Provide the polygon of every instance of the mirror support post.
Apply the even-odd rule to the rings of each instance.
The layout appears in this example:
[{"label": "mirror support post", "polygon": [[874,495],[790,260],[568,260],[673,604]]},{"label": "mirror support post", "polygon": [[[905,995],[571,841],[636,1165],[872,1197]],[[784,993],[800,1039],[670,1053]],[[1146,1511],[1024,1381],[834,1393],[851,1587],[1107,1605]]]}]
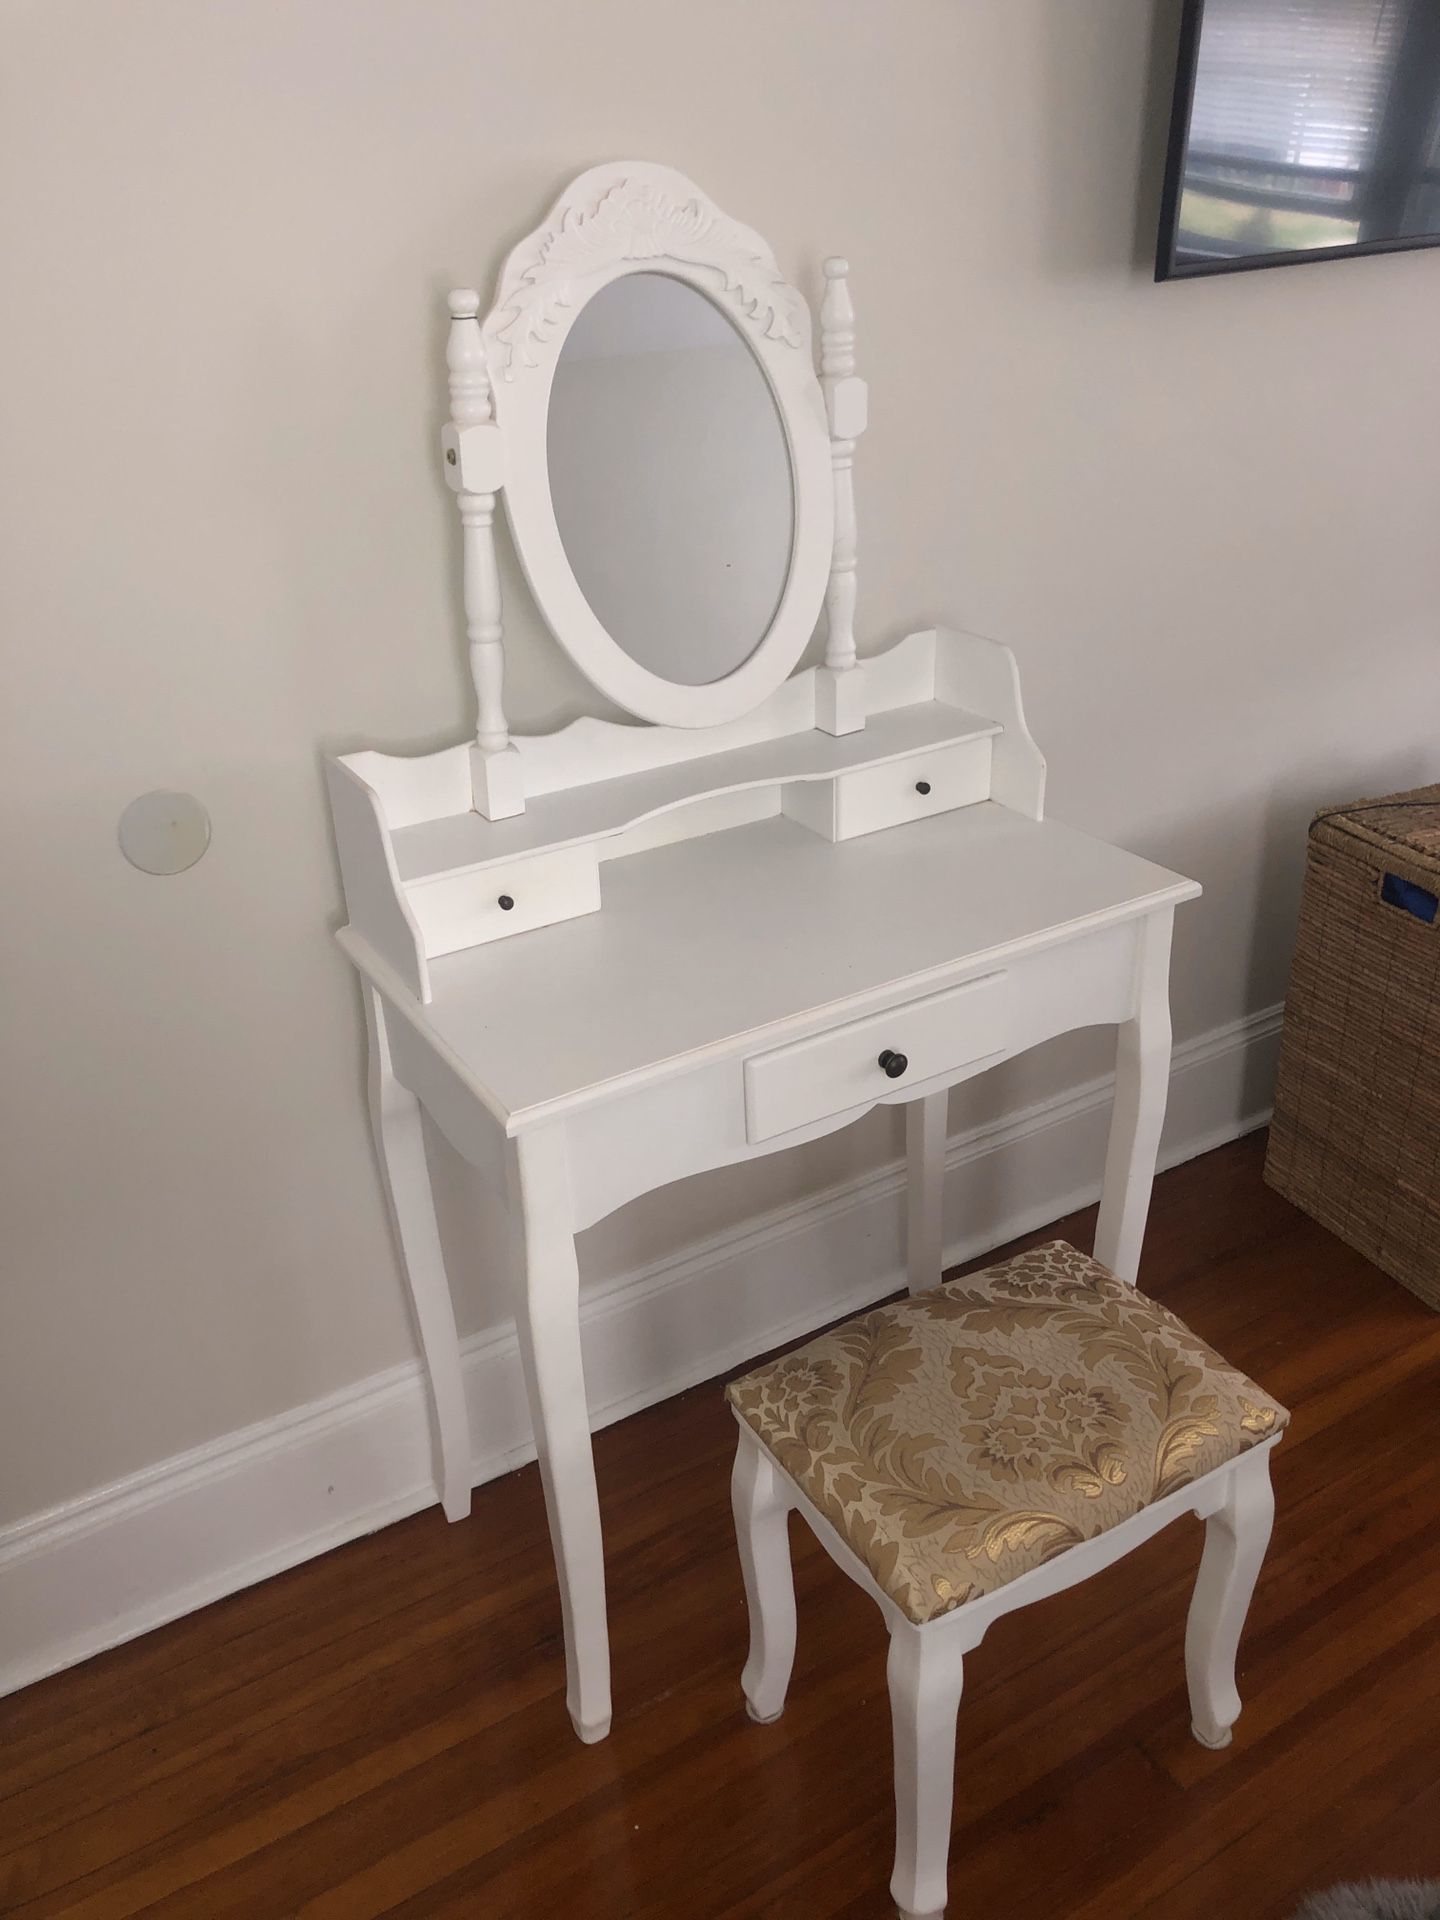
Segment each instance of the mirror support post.
[{"label": "mirror support post", "polygon": [[449,295],[451,321],[447,350],[451,420],[441,434],[447,484],[456,493],[463,530],[464,602],[471,669],[478,709],[476,741],[471,753],[474,809],[489,819],[507,818],[525,811],[521,758],[511,741],[503,705],[504,654],[501,594],[494,540],[495,499],[504,479],[500,434],[496,423],[484,342],[478,322],[480,301],[477,291],[462,288]]},{"label": "mirror support post", "polygon": [[824,262],[826,288],[821,307],[821,377],[830,429],[835,509],[834,549],[825,599],[828,627],[824,664],[816,674],[816,725],[828,733],[839,735],[863,729],[865,722],[864,675],[858,664],[854,632],[858,536],[853,481],[855,443],[866,428],[867,384],[856,376],[854,312],[848,288],[848,261],[834,256]]}]

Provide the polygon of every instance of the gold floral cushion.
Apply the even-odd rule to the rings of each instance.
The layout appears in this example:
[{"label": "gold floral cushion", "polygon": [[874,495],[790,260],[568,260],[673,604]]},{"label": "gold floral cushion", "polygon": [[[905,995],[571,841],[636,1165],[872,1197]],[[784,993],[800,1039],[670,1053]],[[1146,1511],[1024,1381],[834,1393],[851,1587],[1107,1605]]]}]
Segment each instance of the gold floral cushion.
[{"label": "gold floral cushion", "polygon": [[1192,1333],[1177,1317],[1065,1242],[1055,1242],[922,1295],[875,1309],[731,1384],[729,1402],[912,1621],[923,1623],[1007,1583],[1233,1459],[1288,1425],[1289,1413]]}]

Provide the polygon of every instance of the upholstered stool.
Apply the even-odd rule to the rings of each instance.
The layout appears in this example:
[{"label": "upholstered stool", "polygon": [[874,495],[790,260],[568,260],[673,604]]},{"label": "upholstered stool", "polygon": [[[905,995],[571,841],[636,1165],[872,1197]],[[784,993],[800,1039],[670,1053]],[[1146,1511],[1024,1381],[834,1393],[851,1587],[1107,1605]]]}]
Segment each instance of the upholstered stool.
[{"label": "upholstered stool", "polygon": [[990,1269],[865,1314],[731,1384],[727,1394],[741,1428],[732,1492],[752,1633],[742,1684],[751,1718],[770,1722],[782,1712],[796,1640],[787,1526],[791,1509],[801,1513],[833,1560],[878,1602],[889,1628],[897,1845],[891,1891],[905,1920],[944,1913],[962,1660],[1001,1614],[1071,1586],[1116,1561],[1177,1517],[1193,1512],[1208,1524],[1187,1630],[1186,1665],[1195,1738],[1222,1748],[1241,1709],[1234,1678],[1238,1643],[1274,1516],[1267,1459],[1290,1416],[1166,1310],[1069,1245],[1058,1241]]}]

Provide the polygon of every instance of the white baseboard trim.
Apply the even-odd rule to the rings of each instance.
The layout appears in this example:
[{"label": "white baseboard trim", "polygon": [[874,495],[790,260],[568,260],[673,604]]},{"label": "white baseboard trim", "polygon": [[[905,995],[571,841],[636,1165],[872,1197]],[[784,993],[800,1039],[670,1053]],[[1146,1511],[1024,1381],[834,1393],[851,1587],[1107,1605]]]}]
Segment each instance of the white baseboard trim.
[{"label": "white baseboard trim", "polygon": [[[411,1361],[319,1401],[231,1434],[0,1531],[0,1694],[13,1690],[435,1502],[428,1415],[419,1366]],[[897,1161],[737,1225],[631,1275],[587,1289],[583,1304],[586,1363],[595,1426],[608,1424],[896,1290],[903,1282],[903,1164]],[[1096,1199],[1112,1093],[1108,1075],[950,1140],[947,1156],[946,1261],[962,1262]],[[1177,1046],[1161,1165],[1172,1166],[1265,1124],[1282,1013],[1278,1005]],[[464,1355],[477,1485],[533,1458],[513,1326],[470,1339]]]}]

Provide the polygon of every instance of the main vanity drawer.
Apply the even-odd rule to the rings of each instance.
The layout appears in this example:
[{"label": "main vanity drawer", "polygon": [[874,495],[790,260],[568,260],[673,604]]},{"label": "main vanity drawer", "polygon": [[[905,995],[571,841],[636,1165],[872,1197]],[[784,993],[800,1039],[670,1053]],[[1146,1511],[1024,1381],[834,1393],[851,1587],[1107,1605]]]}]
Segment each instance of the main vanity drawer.
[{"label": "main vanity drawer", "polygon": [[749,1141],[758,1142],[930,1080],[1007,1049],[1009,999],[1007,974],[997,972],[792,1044],[750,1057],[744,1065],[746,1133]]}]

